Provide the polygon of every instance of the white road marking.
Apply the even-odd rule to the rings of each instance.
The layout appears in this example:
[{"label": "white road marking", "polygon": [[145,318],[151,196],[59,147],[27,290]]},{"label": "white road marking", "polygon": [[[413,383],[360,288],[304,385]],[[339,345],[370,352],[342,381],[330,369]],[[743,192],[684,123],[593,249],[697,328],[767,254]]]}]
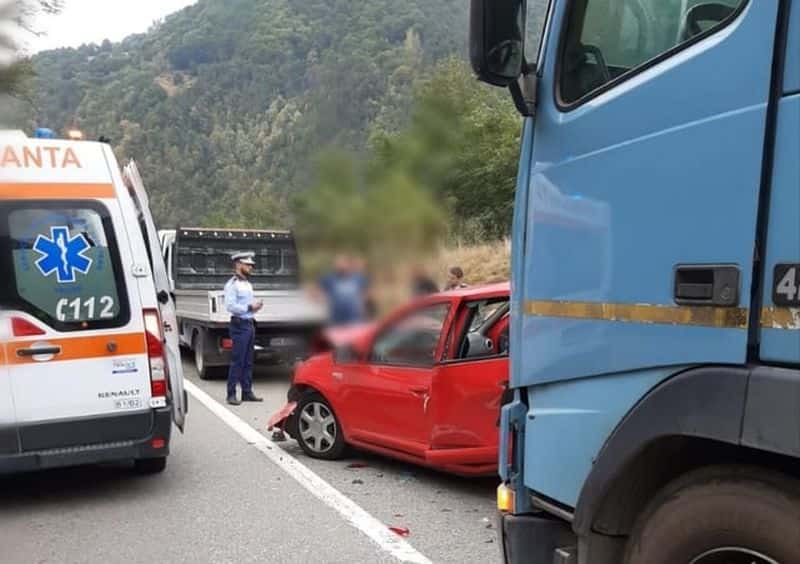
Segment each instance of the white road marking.
[{"label": "white road marking", "polygon": [[351,525],[363,533],[384,551],[401,562],[417,564],[432,564],[430,560],[415,549],[406,541],[388,529],[388,527],[340,492],[287,452],[273,443],[258,431],[188,380],[184,381],[185,390],[242,437],[246,441],[264,454],[276,465],[322,502],[336,511]]}]

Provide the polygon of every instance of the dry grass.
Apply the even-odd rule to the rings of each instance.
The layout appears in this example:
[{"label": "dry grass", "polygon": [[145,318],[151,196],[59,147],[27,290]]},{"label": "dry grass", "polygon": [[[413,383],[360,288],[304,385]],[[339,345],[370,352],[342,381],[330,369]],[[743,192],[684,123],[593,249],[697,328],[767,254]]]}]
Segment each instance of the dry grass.
[{"label": "dry grass", "polygon": [[510,277],[510,241],[506,240],[479,245],[456,245],[442,248],[426,259],[406,260],[373,273],[373,297],[380,313],[385,314],[411,299],[411,272],[414,266],[421,263],[440,288],[444,286],[449,268],[455,266],[461,267],[465,274],[465,281],[471,286],[507,281]]},{"label": "dry grass", "polygon": [[510,279],[510,240],[504,240],[476,246],[464,246],[460,245],[441,249],[433,262],[429,266],[432,273],[437,273],[437,279],[446,276],[447,269],[452,266],[459,266],[464,270],[466,282],[471,285],[478,285],[506,281]]}]

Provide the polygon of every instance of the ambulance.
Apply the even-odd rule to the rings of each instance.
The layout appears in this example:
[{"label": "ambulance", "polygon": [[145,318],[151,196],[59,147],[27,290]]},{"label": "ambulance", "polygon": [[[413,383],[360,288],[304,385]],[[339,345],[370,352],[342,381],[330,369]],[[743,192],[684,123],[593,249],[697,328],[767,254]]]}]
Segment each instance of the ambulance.
[{"label": "ambulance", "polygon": [[187,408],[176,330],[175,310],[147,197],[134,162],[121,170],[109,145],[102,143],[29,137],[19,132],[0,132],[0,474],[67,466],[132,460],[137,472],[156,473],[165,469],[173,422],[182,432]]}]

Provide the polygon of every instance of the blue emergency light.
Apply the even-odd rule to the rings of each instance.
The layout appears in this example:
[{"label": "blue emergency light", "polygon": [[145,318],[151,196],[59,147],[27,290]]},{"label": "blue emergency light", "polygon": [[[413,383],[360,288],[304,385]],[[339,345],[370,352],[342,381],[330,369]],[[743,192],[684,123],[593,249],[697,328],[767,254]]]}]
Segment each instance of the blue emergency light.
[{"label": "blue emergency light", "polygon": [[55,134],[52,129],[46,128],[37,128],[34,133],[34,138],[41,139],[55,139]]}]

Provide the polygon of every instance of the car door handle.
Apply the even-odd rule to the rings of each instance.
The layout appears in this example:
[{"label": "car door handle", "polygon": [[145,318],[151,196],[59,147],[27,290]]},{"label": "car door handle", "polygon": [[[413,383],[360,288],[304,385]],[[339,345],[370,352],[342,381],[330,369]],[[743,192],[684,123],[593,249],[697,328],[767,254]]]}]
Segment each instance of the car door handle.
[{"label": "car door handle", "polygon": [[18,349],[16,352],[18,356],[23,357],[31,357],[41,355],[56,355],[60,354],[62,350],[60,346],[34,346],[24,349]]},{"label": "car door handle", "polygon": [[410,387],[409,389],[413,394],[418,395],[424,395],[428,394],[429,390],[429,388],[424,386],[419,386],[415,387]]}]

